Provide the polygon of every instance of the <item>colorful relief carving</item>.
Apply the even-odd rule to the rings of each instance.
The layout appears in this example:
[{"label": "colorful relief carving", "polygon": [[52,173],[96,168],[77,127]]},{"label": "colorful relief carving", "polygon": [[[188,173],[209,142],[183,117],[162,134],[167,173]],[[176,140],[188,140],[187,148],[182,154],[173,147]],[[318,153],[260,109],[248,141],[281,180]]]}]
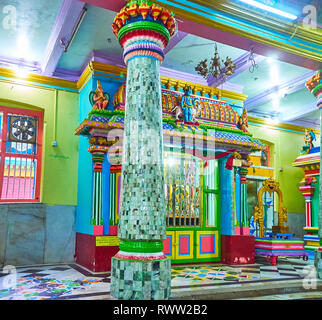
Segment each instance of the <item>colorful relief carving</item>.
[{"label": "colorful relief carving", "polygon": [[97,88],[95,92],[94,91],[90,92],[89,99],[91,103],[93,111],[94,110],[104,110],[106,109],[109,102],[109,94],[103,91],[103,89],[99,80],[97,82]]},{"label": "colorful relief carving", "polygon": [[[118,37],[120,29],[124,28],[132,18],[137,17],[141,17],[142,22],[161,22],[160,26],[164,27],[169,36],[173,36],[176,28],[176,23],[172,13],[170,13],[167,9],[160,6],[148,0],[143,1],[137,0],[132,0],[134,1],[129,1],[127,5],[117,14],[112,25],[112,29],[116,37]],[[134,29],[132,25],[132,28],[134,31],[142,28],[150,31],[155,29],[158,25],[148,24],[141,24],[140,26],[136,25]]]},{"label": "colorful relief carving", "polygon": [[244,132],[248,133],[248,129],[247,131],[248,125],[248,121],[247,110],[245,107],[242,114],[239,118],[237,127]]},{"label": "colorful relief carving", "polygon": [[194,123],[196,118],[197,114],[200,114],[200,106],[198,105],[196,106],[197,103],[196,98],[191,97],[192,93],[191,87],[187,86],[184,91],[184,95],[181,98],[180,102],[181,110],[181,114],[183,111],[183,116],[184,122],[190,123]]},{"label": "colorful relief carving", "polygon": [[314,148],[313,141],[317,140],[316,139],[315,133],[311,130],[306,129],[305,132],[304,140],[305,144],[302,148],[301,153],[302,154],[306,154],[308,153]]}]

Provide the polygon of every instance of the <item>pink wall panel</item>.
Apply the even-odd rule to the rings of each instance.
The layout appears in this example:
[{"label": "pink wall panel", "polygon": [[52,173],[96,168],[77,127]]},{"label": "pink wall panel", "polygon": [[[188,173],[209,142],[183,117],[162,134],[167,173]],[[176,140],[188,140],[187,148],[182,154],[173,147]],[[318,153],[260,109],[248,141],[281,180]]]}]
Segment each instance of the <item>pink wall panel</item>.
[{"label": "pink wall panel", "polygon": [[202,235],[200,241],[201,245],[200,248],[200,252],[203,253],[215,253],[215,236],[213,235],[208,235],[210,236],[204,235]]}]

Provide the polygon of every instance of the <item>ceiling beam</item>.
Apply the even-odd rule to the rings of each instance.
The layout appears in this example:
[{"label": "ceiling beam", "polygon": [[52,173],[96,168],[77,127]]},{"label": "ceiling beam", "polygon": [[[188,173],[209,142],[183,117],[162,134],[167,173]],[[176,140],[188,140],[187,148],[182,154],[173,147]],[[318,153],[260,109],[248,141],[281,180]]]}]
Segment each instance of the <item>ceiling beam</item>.
[{"label": "ceiling beam", "polygon": [[314,102],[312,103],[307,105],[300,108],[300,110],[294,113],[293,112],[282,116],[281,121],[293,121],[301,118],[305,118],[305,117],[318,109],[317,106],[316,102]]},{"label": "ceiling beam", "polygon": [[249,111],[260,105],[261,105],[272,99],[274,94],[282,91],[285,94],[290,94],[304,88],[306,82],[317,72],[313,71],[310,71],[293,79],[280,85],[277,85],[272,87],[245,101],[244,105],[247,109]]},{"label": "ceiling beam", "polygon": [[185,38],[188,34],[182,31],[178,31],[170,40],[168,45],[167,46],[164,50],[164,54],[168,53],[171,49],[172,49],[181,41]]},{"label": "ceiling beam", "polygon": [[58,14],[46,47],[43,58],[41,62],[41,68],[44,75],[52,76],[56,68],[60,58],[64,51],[64,46],[62,42],[66,45],[69,45],[72,38],[77,30],[81,18],[85,9],[85,3],[75,0],[63,0]]},{"label": "ceiling beam", "polygon": [[[277,22],[271,17],[263,17],[257,14],[249,14],[247,10],[241,13],[241,8],[233,8],[229,1],[224,0],[218,1],[204,1],[203,5],[197,4],[196,1],[190,1],[190,6],[186,6],[174,0],[154,0],[158,3],[173,11],[178,19],[180,30],[194,35],[242,49],[248,51],[252,46],[254,49],[254,53],[266,56],[278,56],[279,60],[313,70],[319,70],[321,67],[321,56],[317,46],[311,46],[309,50],[305,48],[301,41],[297,39],[298,33],[293,32],[293,28],[288,24],[282,21]],[[126,0],[80,0],[89,4],[117,12],[126,4]],[[308,32],[304,29],[301,34],[304,32],[304,38],[308,47],[312,37],[312,43],[319,44],[317,32]],[[270,26],[270,29],[262,30],[262,27],[256,25],[252,22],[259,19],[265,25]],[[219,6],[226,12],[223,16],[218,10]],[[226,8],[227,2],[230,9]],[[232,23],[232,21],[237,21],[237,23]],[[232,16],[232,13],[237,16]],[[243,28],[239,27],[241,24]]]},{"label": "ceiling beam", "polygon": [[[235,77],[251,67],[252,66],[252,62],[249,58],[250,56],[250,52],[246,52],[233,61],[236,66],[235,72],[230,76],[228,77],[221,75],[217,78],[216,78],[211,75],[208,79],[208,85],[210,86],[217,87],[221,85],[225,82]],[[259,63],[261,61],[266,58],[263,56],[254,54],[254,57],[255,63]]]}]

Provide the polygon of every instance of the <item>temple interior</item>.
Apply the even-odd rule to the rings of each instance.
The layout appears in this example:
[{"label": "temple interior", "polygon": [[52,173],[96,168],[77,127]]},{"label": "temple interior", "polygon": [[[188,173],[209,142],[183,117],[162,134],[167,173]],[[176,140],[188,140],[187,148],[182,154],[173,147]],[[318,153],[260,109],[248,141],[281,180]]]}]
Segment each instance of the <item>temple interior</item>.
[{"label": "temple interior", "polygon": [[[274,0],[185,1],[115,0],[2,0],[0,7],[0,300],[88,299],[159,300],[190,297],[192,292],[201,299],[213,299],[208,291],[213,288],[221,299],[244,298],[243,294],[220,290],[240,282],[255,292],[252,297],[265,296],[274,299],[322,299],[322,217],[320,203],[320,122],[322,102],[322,61],[321,2]],[[272,285],[297,280],[299,288],[283,296],[265,294],[265,283]],[[310,291],[303,284],[309,267],[315,287]],[[263,285],[262,289],[254,289],[254,282]]]}]

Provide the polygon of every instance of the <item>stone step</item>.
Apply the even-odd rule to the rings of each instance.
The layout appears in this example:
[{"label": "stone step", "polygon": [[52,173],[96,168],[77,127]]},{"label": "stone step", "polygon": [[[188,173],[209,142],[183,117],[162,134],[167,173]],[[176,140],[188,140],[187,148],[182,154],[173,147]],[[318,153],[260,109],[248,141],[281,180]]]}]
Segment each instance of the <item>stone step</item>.
[{"label": "stone step", "polygon": [[215,286],[211,288],[195,289],[191,288],[185,291],[178,289],[172,290],[171,297],[172,300],[221,300],[240,299],[250,297],[262,297],[271,295],[296,293],[303,292],[315,292],[322,291],[322,280],[316,280],[314,288],[305,289],[305,283],[302,278],[299,280],[291,280],[268,282],[247,283],[222,286]]}]

